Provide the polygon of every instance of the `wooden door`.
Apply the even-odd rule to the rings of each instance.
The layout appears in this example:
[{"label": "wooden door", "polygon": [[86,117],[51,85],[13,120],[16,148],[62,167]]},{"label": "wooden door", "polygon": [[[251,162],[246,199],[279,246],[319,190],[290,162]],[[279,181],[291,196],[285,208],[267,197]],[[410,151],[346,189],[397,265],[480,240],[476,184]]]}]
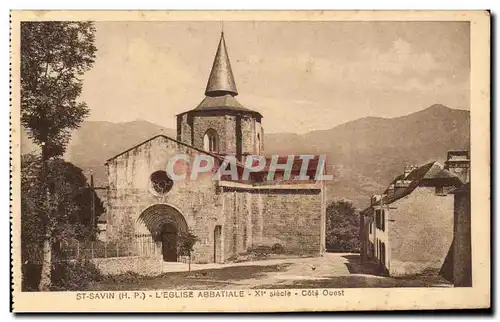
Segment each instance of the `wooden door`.
[{"label": "wooden door", "polygon": [[175,225],[169,223],[164,226],[162,234],[162,248],[163,260],[169,262],[177,262],[177,229]]}]

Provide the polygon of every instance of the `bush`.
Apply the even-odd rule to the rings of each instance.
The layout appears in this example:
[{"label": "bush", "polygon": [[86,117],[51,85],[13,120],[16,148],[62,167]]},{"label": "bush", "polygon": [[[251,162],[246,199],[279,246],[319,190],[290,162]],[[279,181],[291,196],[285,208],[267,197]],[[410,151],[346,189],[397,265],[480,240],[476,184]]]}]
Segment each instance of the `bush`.
[{"label": "bush", "polygon": [[248,250],[248,253],[253,253],[257,255],[264,255],[264,256],[269,254],[272,253],[272,249],[270,246],[266,245],[259,245],[254,247],[253,247]]},{"label": "bush", "polygon": [[41,273],[41,268],[42,268],[41,264],[29,263],[23,263],[22,268],[22,291],[38,291],[38,286],[40,281]]},{"label": "bush", "polygon": [[352,203],[345,201],[334,201],[327,207],[326,216],[326,247],[329,251],[336,252],[356,252],[360,248],[359,235],[359,217]]},{"label": "bush", "polygon": [[277,254],[283,254],[285,252],[284,248],[281,244],[277,243],[276,243],[272,246],[271,251],[272,249],[272,253]]},{"label": "bush", "polygon": [[51,290],[58,291],[79,291],[87,289],[89,285],[101,280],[102,276],[100,271],[94,263],[88,260],[75,261],[67,261],[58,263],[54,268],[52,275],[52,285]]},{"label": "bush", "polygon": [[119,274],[113,275],[107,275],[102,279],[106,281],[106,283],[123,284],[133,284],[138,282],[148,277],[143,276],[138,273],[131,271],[127,271],[127,272]]}]

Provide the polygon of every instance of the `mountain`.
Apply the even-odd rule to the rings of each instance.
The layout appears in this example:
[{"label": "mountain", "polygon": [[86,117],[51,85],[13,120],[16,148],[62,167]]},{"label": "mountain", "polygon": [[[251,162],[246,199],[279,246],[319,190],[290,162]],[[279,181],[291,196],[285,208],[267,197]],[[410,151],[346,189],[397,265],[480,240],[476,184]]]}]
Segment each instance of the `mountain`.
[{"label": "mountain", "polygon": [[108,159],[154,136],[161,134],[175,138],[176,134],[175,130],[166,128],[143,120],[130,121],[132,122],[115,123],[104,121],[87,121],[74,133],[66,151],[65,158],[80,167],[84,169],[87,175],[92,171],[94,175],[96,186],[107,186],[107,173],[104,164]]},{"label": "mountain", "polygon": [[83,123],[82,127],[75,132],[68,147],[65,157],[79,166],[83,167],[104,165],[105,161],[117,154],[158,134],[163,134],[171,137],[175,137],[175,130],[164,128],[158,125],[142,120],[122,123],[115,123],[100,121],[88,121]]},{"label": "mountain", "polygon": [[[328,130],[315,131],[300,135],[292,133],[271,133],[265,135],[264,147],[266,155],[275,154],[326,154],[329,172],[334,175],[334,180],[327,185],[327,194],[329,199],[344,198],[351,200],[358,207],[366,206],[371,195],[382,191],[394,177],[402,172],[406,164],[422,164],[432,160],[445,161],[447,150],[462,149],[469,149],[470,139],[470,111],[451,109],[445,106],[437,104],[423,110],[406,116],[391,118],[366,117],[334,127]],[[70,161],[88,171],[94,170],[96,185],[106,185],[106,172],[104,164],[107,159],[157,134],[163,134],[175,138],[175,130],[140,120],[126,123],[119,123],[88,121],[77,131],[73,135],[65,156]],[[28,144],[22,139],[23,151]]]},{"label": "mountain", "polygon": [[402,172],[406,164],[422,164],[432,160],[445,161],[447,150],[460,149],[469,149],[470,141],[470,116],[469,111],[451,109],[442,105],[436,104],[424,110],[405,116],[394,118],[383,118],[369,117],[360,119],[340,125],[328,130],[315,131],[301,135],[292,134],[286,135],[281,133],[276,141],[271,135],[266,136],[266,151],[272,151],[280,154],[299,153],[326,154],[329,166],[335,178],[328,188],[328,196],[343,196],[355,201],[356,205],[365,206],[371,194],[378,192],[387,186],[394,177]]},{"label": "mountain", "polygon": [[[166,128],[143,120],[120,123],[115,123],[104,121],[85,121],[79,129],[73,133],[71,140],[63,157],[77,166],[83,169],[85,174],[89,175],[92,170],[94,174],[96,186],[105,186],[107,183],[107,174],[104,164],[107,160],[115,155],[156,135],[161,134],[175,138],[176,134],[175,130]],[[29,153],[36,150],[37,148],[28,137],[26,132],[23,128],[21,135],[21,149],[22,153]]]}]

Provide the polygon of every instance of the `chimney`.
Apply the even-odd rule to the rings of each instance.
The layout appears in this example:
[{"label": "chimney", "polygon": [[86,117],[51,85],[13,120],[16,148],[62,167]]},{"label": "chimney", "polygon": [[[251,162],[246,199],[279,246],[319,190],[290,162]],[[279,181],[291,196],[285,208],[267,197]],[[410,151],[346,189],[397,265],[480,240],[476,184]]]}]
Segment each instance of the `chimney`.
[{"label": "chimney", "polygon": [[371,205],[376,205],[382,198],[382,196],[380,195],[373,195],[371,198]]},{"label": "chimney", "polygon": [[406,165],[404,171],[404,178],[406,178],[413,170],[417,168],[417,166],[413,165]]},{"label": "chimney", "polygon": [[392,196],[394,193],[395,189],[395,185],[393,184],[392,184],[388,187],[387,192],[388,196]]},{"label": "chimney", "polygon": [[464,184],[470,181],[470,152],[467,150],[460,150],[458,151],[448,151],[447,157],[447,161],[445,163],[445,169],[456,175]]}]

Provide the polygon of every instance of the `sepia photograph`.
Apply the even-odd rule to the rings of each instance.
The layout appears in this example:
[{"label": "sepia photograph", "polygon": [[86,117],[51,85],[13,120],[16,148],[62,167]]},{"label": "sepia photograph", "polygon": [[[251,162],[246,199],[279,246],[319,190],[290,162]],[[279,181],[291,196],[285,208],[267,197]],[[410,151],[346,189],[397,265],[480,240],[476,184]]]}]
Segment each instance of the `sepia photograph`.
[{"label": "sepia photograph", "polygon": [[489,307],[490,292],[489,269],[489,16],[487,12],[449,13],[378,14],[272,13],[197,13],[97,12],[28,12],[13,14],[12,95],[12,244],[14,280],[13,309],[93,311],[95,306],[116,311],[261,311],[401,309]]}]

